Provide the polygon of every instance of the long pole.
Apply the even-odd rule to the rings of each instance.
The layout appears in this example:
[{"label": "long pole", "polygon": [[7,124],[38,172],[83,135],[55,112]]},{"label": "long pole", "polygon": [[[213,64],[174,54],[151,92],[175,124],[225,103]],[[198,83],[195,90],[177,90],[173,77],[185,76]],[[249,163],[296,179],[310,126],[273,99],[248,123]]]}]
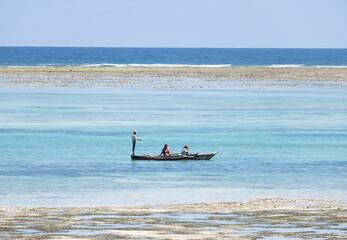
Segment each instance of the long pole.
[{"label": "long pole", "polygon": [[[130,149],[132,146],[128,147],[127,147],[122,150],[114,155],[116,155],[116,156],[125,151],[126,150]],[[144,136],[141,140],[147,137],[148,136]]]},{"label": "long pole", "polygon": [[132,146],[128,147],[122,150],[116,154],[114,155],[118,155],[126,150],[132,148],[130,147]]}]

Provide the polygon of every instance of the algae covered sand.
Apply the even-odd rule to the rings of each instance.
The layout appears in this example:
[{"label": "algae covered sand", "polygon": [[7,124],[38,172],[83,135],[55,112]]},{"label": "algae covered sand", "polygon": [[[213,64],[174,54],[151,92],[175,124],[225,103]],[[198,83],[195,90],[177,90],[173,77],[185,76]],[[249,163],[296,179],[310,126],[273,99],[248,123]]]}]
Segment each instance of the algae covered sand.
[{"label": "algae covered sand", "polygon": [[163,67],[159,68],[151,67],[140,67],[136,68],[124,67],[20,67],[18,68],[0,68],[0,87],[74,87],[93,88],[97,87],[118,88],[172,88],[177,89],[212,88],[280,88],[309,86],[324,87],[336,87],[347,86],[347,68],[341,67],[283,67],[279,68],[265,67],[233,67],[217,68],[213,67],[209,68],[193,67]]},{"label": "algae covered sand", "polygon": [[273,199],[263,199],[242,203],[207,203],[183,205],[161,205],[133,207],[83,207],[61,208],[26,208],[6,207],[0,208],[0,239],[7,239],[287,239],[347,239],[347,206],[337,201]]}]

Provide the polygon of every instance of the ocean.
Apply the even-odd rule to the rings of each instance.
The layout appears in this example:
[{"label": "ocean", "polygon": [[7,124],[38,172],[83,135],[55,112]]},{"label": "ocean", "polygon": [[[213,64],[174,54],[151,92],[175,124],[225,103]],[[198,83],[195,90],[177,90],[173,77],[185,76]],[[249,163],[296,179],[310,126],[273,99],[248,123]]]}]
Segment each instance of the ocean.
[{"label": "ocean", "polygon": [[[0,206],[86,206],[135,205],[165,203],[185,203],[235,201],[245,201],[262,198],[301,198],[347,200],[347,88],[298,87],[291,89],[248,89],[241,90],[219,89],[186,90],[150,89],[119,89],[97,88],[93,89],[28,87],[4,88],[0,89]],[[0,47],[0,67],[102,66],[127,67],[199,66],[206,67],[260,66],[275,67],[293,66],[332,67],[347,66],[347,49],[207,49],[143,48],[77,48],[33,47]],[[134,129],[138,132],[138,137],[143,139],[136,147],[136,154],[159,154],[164,144],[168,144],[172,152],[180,152],[183,146],[187,144],[191,153],[206,153],[222,150],[210,161],[147,162],[131,161],[131,136]]]},{"label": "ocean", "polygon": [[31,66],[41,67],[60,66],[100,66],[123,67],[159,67],[170,66],[177,67],[182,66],[219,67],[245,66],[298,67],[312,66],[321,67],[347,67],[347,49],[276,49],[220,48],[113,48],[71,47],[0,47],[0,67]]},{"label": "ocean", "polygon": [[[95,206],[234,201],[245,201],[262,198],[303,198],[347,200],[347,110],[347,90],[343,88],[309,88],[266,90],[167,90],[117,89],[39,88],[1,88],[0,96],[0,206]],[[143,139],[136,147],[136,154],[159,154],[164,144],[168,144],[172,152],[179,152],[186,143],[191,153],[206,153],[222,150],[210,161],[189,161],[167,162],[131,161],[131,137],[133,129],[137,131],[138,137]]]}]

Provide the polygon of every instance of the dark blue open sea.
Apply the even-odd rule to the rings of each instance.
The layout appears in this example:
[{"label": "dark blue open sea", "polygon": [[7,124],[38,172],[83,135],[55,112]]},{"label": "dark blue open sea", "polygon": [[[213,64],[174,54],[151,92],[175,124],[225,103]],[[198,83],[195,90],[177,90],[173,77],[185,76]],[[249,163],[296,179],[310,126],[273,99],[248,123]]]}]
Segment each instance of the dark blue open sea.
[{"label": "dark blue open sea", "polygon": [[347,66],[347,49],[272,49],[218,48],[103,48],[81,47],[0,47],[0,66],[96,66],[113,66],[118,67],[131,66],[208,66],[218,66],[222,67],[233,66],[273,66],[277,67],[286,66]]},{"label": "dark blue open sea", "polygon": [[[251,199],[280,197],[347,200],[347,91],[346,87],[334,88],[308,88],[261,90],[181,90],[125,89],[29,88],[0,88],[0,206],[59,206],[104,205],[134,205],[158,203],[179,203],[233,201],[246,201]],[[0,47],[0,66],[10,67],[15,66],[156,66],[179,65],[230,66],[347,66],[347,50],[341,49],[178,49],[116,48],[60,48]],[[186,143],[192,153],[221,152],[210,161],[144,162],[132,162],[130,158],[131,133],[136,129],[139,137],[145,139],[137,145],[136,154],[158,154],[166,142],[173,152],[179,152]]]}]

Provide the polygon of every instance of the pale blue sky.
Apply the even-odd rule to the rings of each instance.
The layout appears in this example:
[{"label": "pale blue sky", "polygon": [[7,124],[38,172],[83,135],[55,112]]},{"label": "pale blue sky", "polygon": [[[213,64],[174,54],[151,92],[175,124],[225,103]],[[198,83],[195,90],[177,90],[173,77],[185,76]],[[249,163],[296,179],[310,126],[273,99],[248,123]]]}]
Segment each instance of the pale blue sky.
[{"label": "pale blue sky", "polygon": [[347,0],[171,0],[23,0],[0,0],[0,46],[93,46],[116,47],[223,47],[320,48],[347,48]]}]

